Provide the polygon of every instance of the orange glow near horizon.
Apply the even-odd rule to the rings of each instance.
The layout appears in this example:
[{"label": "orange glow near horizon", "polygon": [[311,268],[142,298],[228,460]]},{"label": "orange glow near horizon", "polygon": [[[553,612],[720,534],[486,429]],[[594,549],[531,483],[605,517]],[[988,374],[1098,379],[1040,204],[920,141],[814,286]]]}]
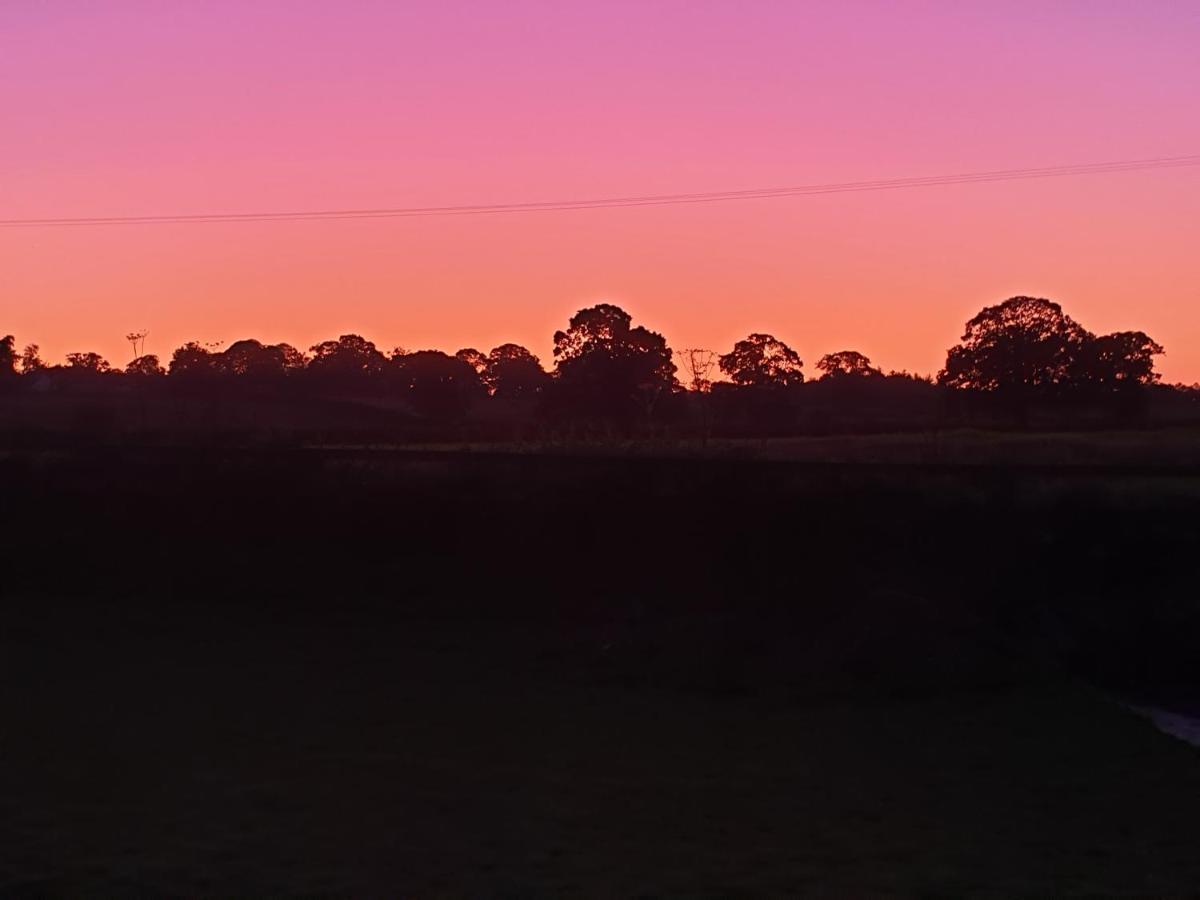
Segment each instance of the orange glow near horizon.
[{"label": "orange glow near horizon", "polygon": [[[865,2],[800,9],[801,4],[715,5],[668,3],[355,4],[351,10],[279,2],[187,4],[115,0],[101,10],[73,4],[13,5],[0,12],[0,102],[4,110],[2,218],[440,205],[754,188],[1200,153],[1195,97],[1200,80],[1200,11],[1149,9],[1138,3],[982,4],[921,3],[916,12]],[[1142,329],[1167,347],[1157,366],[1167,381],[1200,381],[1200,168],[727,203],[468,217],[0,230],[0,332],[40,346],[49,362],[77,350],[97,350],[118,364],[130,357],[125,333],[148,328],[147,350],[165,359],[184,341],[283,340],[300,347],[356,331],[386,350],[524,344],[550,365],[551,336],[578,308],[602,301],[618,303],[675,346],[725,351],[751,331],[768,331],[800,351],[809,375],[821,354],[852,347],[886,369],[935,372],[971,314],[1016,293],[1049,297],[1092,331]]]}]

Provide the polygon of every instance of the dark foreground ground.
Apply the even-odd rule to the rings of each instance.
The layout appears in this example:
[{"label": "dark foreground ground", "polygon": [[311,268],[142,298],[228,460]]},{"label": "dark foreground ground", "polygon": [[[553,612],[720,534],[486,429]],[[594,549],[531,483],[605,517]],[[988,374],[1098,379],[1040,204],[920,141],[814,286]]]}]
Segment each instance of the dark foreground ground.
[{"label": "dark foreground ground", "polygon": [[1200,890],[1200,751],[1163,735],[1112,697],[1194,699],[1199,474],[1186,466],[837,466],[739,461],[160,450],[8,457],[0,461],[4,498],[4,623],[0,639],[0,893],[12,896],[424,896],[1069,895],[1192,896]]},{"label": "dark foreground ground", "polygon": [[1190,894],[1200,883],[1200,754],[1087,690],[1055,687],[900,700],[807,702],[643,688],[550,677],[555,663],[478,653],[480,639],[349,624],[317,631],[258,622],[236,637],[216,636],[204,624],[168,635],[145,625],[56,638],[32,634],[6,635],[0,712],[6,724],[0,780],[0,879],[9,896],[276,896],[653,896],[839,895]]}]

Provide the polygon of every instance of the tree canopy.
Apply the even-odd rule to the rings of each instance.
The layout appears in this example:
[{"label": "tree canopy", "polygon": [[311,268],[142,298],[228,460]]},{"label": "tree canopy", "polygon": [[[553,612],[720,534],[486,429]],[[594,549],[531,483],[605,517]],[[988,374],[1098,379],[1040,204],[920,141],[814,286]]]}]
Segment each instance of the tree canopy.
[{"label": "tree canopy", "polygon": [[125,368],[125,374],[135,376],[162,376],[166,374],[166,370],[161,366],[158,356],[153,354],[144,354],[131,361]]},{"label": "tree canopy", "polygon": [[719,357],[718,366],[735,384],[757,386],[786,386],[803,382],[802,361],[798,354],[786,344],[769,334],[753,333],[747,339],[737,342],[730,352]]},{"label": "tree canopy", "polygon": [[245,339],[234,342],[224,351],[215,355],[214,363],[219,371],[224,374],[262,378],[280,377],[291,371],[297,371],[305,367],[306,359],[300,351],[288,344],[265,345],[255,339]]},{"label": "tree canopy", "polygon": [[6,335],[0,339],[0,377],[15,374],[16,355],[15,350],[15,339],[13,335]]},{"label": "tree canopy", "polygon": [[1079,351],[1072,374],[1078,383],[1111,389],[1140,384],[1150,384],[1159,380],[1160,376],[1154,372],[1153,356],[1165,353],[1163,348],[1142,331],[1123,331],[1097,337],[1090,337]]},{"label": "tree canopy", "polygon": [[870,359],[859,351],[845,350],[825,355],[818,361],[816,368],[823,373],[822,378],[859,377],[880,376],[882,372],[871,364]]},{"label": "tree canopy", "polygon": [[1097,337],[1066,315],[1059,304],[1043,298],[1018,296],[984,309],[968,322],[960,344],[948,350],[946,366],[939,374],[938,382],[949,387],[989,391],[1047,390],[1098,386],[1114,387],[1152,383],[1157,377],[1153,371],[1153,356],[1162,353],[1164,349],[1142,332],[1123,332]]},{"label": "tree canopy", "polygon": [[20,364],[22,374],[31,374],[46,368],[46,364],[42,359],[40,355],[40,347],[36,344],[29,344],[24,347],[21,355]]},{"label": "tree canopy", "polygon": [[542,367],[538,357],[522,346],[512,343],[506,343],[492,349],[485,360],[482,377],[491,394],[501,399],[517,400],[534,398],[548,387],[549,376]]},{"label": "tree canopy", "polygon": [[214,375],[216,371],[214,355],[208,348],[197,342],[191,341],[174,350],[168,369],[170,376],[179,378],[196,379]]},{"label": "tree canopy", "polygon": [[475,368],[463,358],[434,350],[422,350],[395,357],[393,361],[401,394],[417,411],[427,416],[453,418],[463,415],[472,402],[483,394],[483,387]]},{"label": "tree canopy", "polygon": [[386,362],[384,355],[377,349],[374,343],[356,334],[346,334],[333,341],[326,341],[310,347],[311,359],[308,365],[308,371],[333,381],[349,379],[353,380],[379,373],[384,370]]},{"label": "tree canopy", "polygon": [[567,330],[555,332],[553,353],[556,360],[556,374],[563,399],[581,411],[604,417],[623,418],[635,414],[639,407],[645,409],[645,399],[674,388],[676,367],[672,361],[672,353],[664,337],[641,326],[633,327],[631,315],[616,305],[600,304],[579,311],[571,318]]},{"label": "tree canopy", "polygon": [[101,374],[111,371],[111,365],[103,356],[94,352],[76,352],[66,354],[66,360],[69,368],[75,370]]}]

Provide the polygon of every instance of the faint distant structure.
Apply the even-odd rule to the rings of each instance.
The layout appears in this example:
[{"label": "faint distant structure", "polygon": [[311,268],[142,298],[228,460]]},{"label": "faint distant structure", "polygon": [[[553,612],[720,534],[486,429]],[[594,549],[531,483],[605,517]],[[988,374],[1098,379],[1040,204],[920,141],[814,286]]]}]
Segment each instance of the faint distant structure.
[{"label": "faint distant structure", "polygon": [[711,350],[695,348],[686,348],[681,351],[683,367],[689,376],[688,388],[697,393],[707,393],[712,387],[711,375],[717,363],[718,354]]},{"label": "faint distant structure", "polygon": [[132,332],[126,335],[126,340],[131,343],[133,350],[133,360],[137,360],[144,355],[144,345],[145,339],[148,335],[147,329],[142,331]]},{"label": "faint distant structure", "polygon": [[711,400],[712,381],[711,377],[720,357],[716,351],[698,348],[685,348],[681,353],[683,369],[689,374],[688,388],[692,393],[693,407],[698,415],[701,427],[700,433],[702,444],[707,446],[713,426],[713,412]]}]

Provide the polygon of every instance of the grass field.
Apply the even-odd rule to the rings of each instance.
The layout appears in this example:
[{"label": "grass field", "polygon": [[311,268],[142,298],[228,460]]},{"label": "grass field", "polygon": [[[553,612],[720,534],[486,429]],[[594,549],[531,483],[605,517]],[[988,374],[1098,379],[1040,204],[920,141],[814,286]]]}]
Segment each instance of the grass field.
[{"label": "grass field", "polygon": [[[1000,464],[839,461],[828,445],[812,463],[791,443],[764,444],[789,459],[739,458],[742,451],[656,457],[646,449],[551,454],[295,448],[117,447],[0,455],[0,896],[676,897],[681,896],[1195,896],[1200,887],[1200,750],[1166,736],[1086,682],[1147,701],[1195,702],[1200,478],[1182,431],[1155,451],[1146,436],[1097,436],[1089,465],[1044,457],[1059,438],[1044,435]],[[904,439],[880,436],[849,445],[870,456]]]},{"label": "grass field", "polygon": [[[913,465],[1014,466],[1122,466],[1139,467],[1200,465],[1200,428],[1184,425],[1157,429],[1074,431],[991,431],[962,428],[883,433],[843,434],[764,438],[672,438],[666,432],[659,437],[601,441],[449,442],[378,445],[374,449],[403,450],[419,453],[552,453],[663,457],[698,457],[818,463],[872,463]],[[329,444],[323,448],[362,449],[359,445]]]},{"label": "grass field", "polygon": [[235,631],[198,618],[172,625],[107,617],[66,630],[50,615],[5,631],[0,648],[0,718],[5,724],[0,771],[0,892],[7,896],[733,896],[819,894],[838,896],[1188,896],[1200,885],[1200,754],[1089,690],[1062,684],[911,700],[804,703],[781,697],[730,696],[602,683],[537,652],[537,639],[519,630],[452,631],[345,621],[312,629],[298,622],[248,618]]}]

